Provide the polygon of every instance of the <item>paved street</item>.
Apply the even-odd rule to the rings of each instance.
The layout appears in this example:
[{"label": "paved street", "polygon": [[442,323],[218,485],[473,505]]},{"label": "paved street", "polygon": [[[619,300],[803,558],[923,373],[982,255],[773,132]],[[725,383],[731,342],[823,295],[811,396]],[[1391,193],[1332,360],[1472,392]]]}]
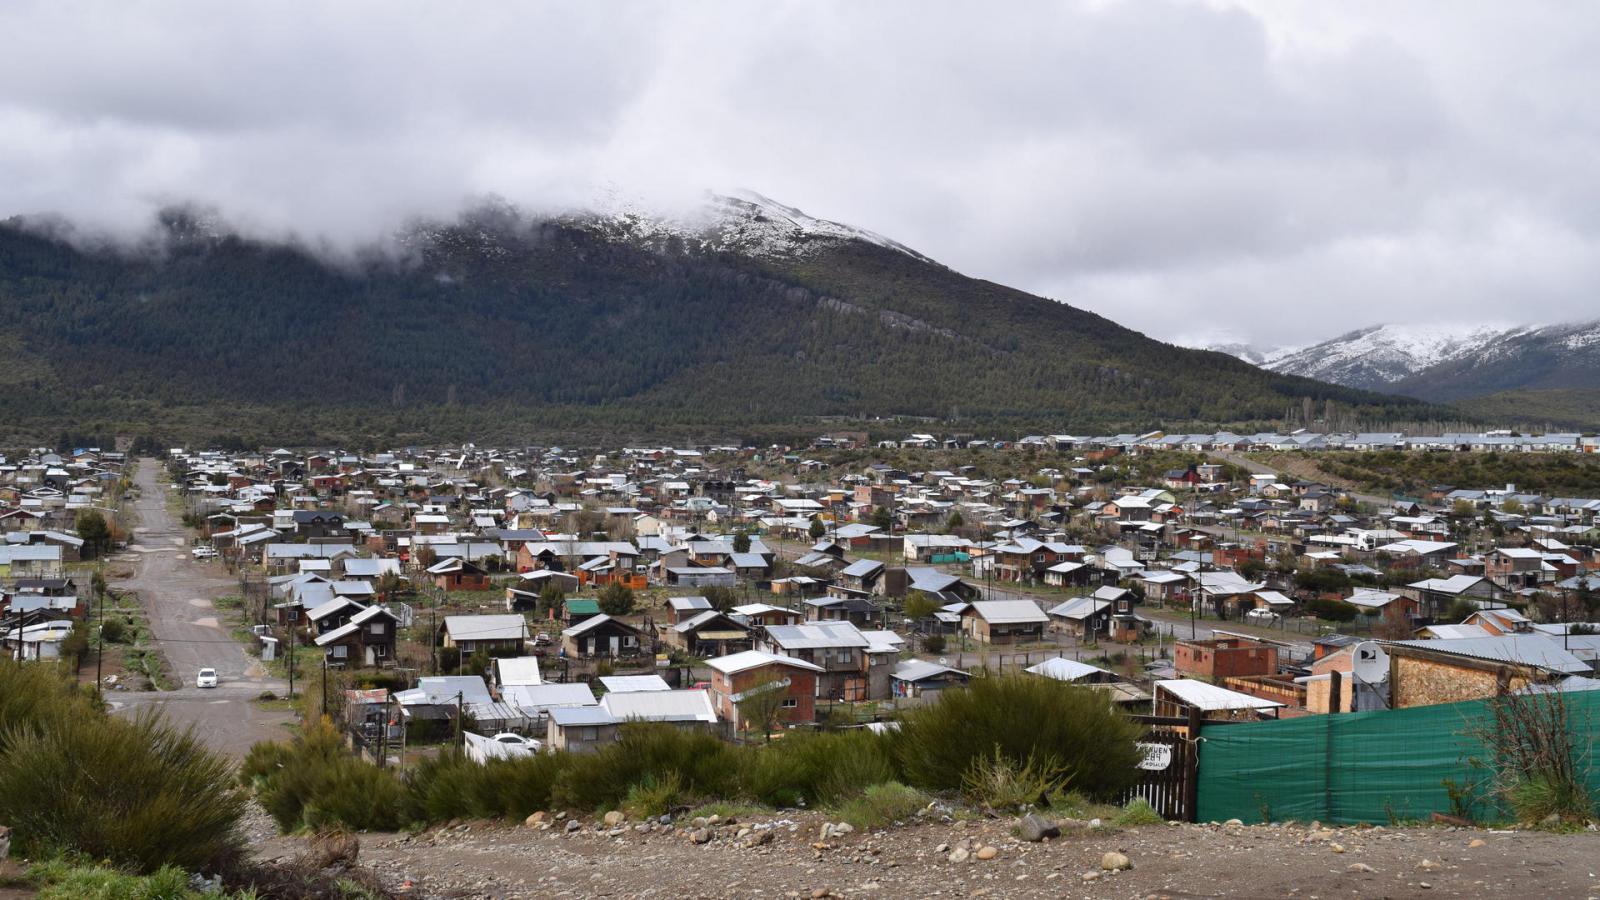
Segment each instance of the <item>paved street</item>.
[{"label": "paved street", "polygon": [[[150,630],[167,661],[169,678],[179,689],[161,692],[108,692],[106,698],[115,712],[125,714],[156,705],[177,722],[194,724],[207,743],[234,756],[242,756],[255,741],[282,736],[289,713],[261,709],[250,701],[268,689],[282,696],[287,684],[274,678],[231,637],[212,601],[238,588],[217,562],[200,563],[189,554],[188,532],[166,507],[167,480],[158,460],[141,459],[135,482],[140,488],[134,541],[125,557],[135,568],[132,577],[112,582],[111,588],[137,592],[148,616]],[[216,668],[222,684],[214,690],[194,687],[196,673],[203,667]]]}]

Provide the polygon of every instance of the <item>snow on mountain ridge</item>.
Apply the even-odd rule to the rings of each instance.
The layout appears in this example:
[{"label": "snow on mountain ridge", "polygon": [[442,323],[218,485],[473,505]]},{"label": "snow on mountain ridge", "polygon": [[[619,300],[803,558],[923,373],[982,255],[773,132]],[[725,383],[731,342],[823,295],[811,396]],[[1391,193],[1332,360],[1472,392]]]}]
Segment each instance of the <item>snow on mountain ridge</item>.
[{"label": "snow on mountain ridge", "polygon": [[939,264],[905,245],[872,231],[813,216],[752,191],[740,190],[725,194],[708,193],[700,207],[681,213],[666,215],[646,212],[637,206],[611,196],[594,211],[576,217],[619,238],[651,241],[674,237],[701,241],[712,249],[779,257],[803,257],[817,250],[846,241],[861,241],[905,254],[923,263]]}]

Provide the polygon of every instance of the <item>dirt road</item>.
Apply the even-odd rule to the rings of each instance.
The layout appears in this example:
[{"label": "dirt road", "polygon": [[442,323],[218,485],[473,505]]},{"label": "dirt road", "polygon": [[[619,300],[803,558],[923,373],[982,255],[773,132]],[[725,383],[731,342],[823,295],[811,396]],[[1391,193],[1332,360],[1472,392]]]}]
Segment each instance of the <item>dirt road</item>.
[{"label": "dirt road", "polygon": [[[167,508],[165,472],[156,460],[142,459],[136,476],[138,525],[125,557],[133,567],[132,576],[112,583],[113,588],[137,592],[146,611],[152,635],[169,663],[168,675],[177,690],[148,692],[108,692],[106,698],[116,713],[130,713],[156,705],[178,722],[194,724],[205,741],[234,757],[242,756],[255,741],[284,736],[288,713],[263,710],[252,701],[265,690],[283,695],[287,685],[269,676],[262,665],[235,640],[214,605],[215,598],[237,591],[237,585],[216,562],[201,563],[191,558],[187,531]],[[220,675],[220,687],[205,690],[194,687],[199,668],[214,667]]]},{"label": "dirt road", "polygon": [[[651,897],[690,898],[931,897],[1050,898],[1243,897],[1585,897],[1600,894],[1600,833],[1561,835],[1445,828],[1345,828],[1313,832],[1306,826],[1157,825],[1124,830],[1069,828],[1059,840],[1029,845],[1011,836],[1012,819],[914,825],[820,840],[822,817],[814,813],[769,814],[709,830],[709,843],[695,844],[688,829],[636,830],[631,822],[609,833],[591,823],[569,835],[560,821],[548,830],[476,822],[414,835],[363,834],[360,858],[392,888],[413,880],[415,897]],[[304,839],[274,837],[257,845],[266,855],[290,855]],[[1107,851],[1125,853],[1133,868],[1114,875],[1100,869]],[[774,836],[763,844],[751,841],[764,829]],[[982,847],[998,851],[988,861],[977,858]]]}]

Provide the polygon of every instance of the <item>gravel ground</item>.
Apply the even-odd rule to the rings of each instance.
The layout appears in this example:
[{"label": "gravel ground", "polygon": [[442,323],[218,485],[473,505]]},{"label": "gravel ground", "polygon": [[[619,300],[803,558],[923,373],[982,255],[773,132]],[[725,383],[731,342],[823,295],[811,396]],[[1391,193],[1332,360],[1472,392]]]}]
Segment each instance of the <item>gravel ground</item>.
[{"label": "gravel ground", "polygon": [[[1445,828],[1318,828],[1290,825],[1258,826],[1172,825],[1113,831],[1070,822],[1059,839],[1029,845],[1012,836],[1012,820],[935,821],[821,839],[825,819],[814,813],[777,814],[703,828],[602,824],[550,820],[535,826],[468,822],[413,835],[363,834],[360,859],[392,889],[416,897],[641,897],[708,898],[923,897],[1090,897],[1094,898],[1201,897],[1600,897],[1600,835],[1590,832],[1569,835]],[[298,839],[277,838],[258,845],[263,856],[288,856],[300,849]],[[1108,852],[1124,853],[1132,868],[1114,874],[1101,868]]]}]

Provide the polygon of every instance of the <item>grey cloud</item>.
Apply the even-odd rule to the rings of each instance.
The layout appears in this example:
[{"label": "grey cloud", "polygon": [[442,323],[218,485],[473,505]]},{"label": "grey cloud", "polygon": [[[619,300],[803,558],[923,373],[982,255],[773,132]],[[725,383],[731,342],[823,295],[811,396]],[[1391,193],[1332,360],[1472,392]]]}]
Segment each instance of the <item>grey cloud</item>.
[{"label": "grey cloud", "polygon": [[1298,342],[1378,321],[1553,320],[1592,316],[1600,226],[1600,115],[1586,94],[1600,55],[1600,12],[1576,4],[1195,2],[501,4],[460,7],[373,1],[338,3],[11,3],[0,7],[9,75],[0,85],[0,214],[55,212],[98,227],[135,228],[163,203],[198,201],[257,231],[345,243],[372,238],[414,215],[450,215],[470,198],[492,193],[537,210],[584,205],[609,192],[668,209],[694,201],[704,189],[752,188],[811,212],[885,233],[962,270],[1081,305],[1161,337],[1222,333],[1261,343]]}]

